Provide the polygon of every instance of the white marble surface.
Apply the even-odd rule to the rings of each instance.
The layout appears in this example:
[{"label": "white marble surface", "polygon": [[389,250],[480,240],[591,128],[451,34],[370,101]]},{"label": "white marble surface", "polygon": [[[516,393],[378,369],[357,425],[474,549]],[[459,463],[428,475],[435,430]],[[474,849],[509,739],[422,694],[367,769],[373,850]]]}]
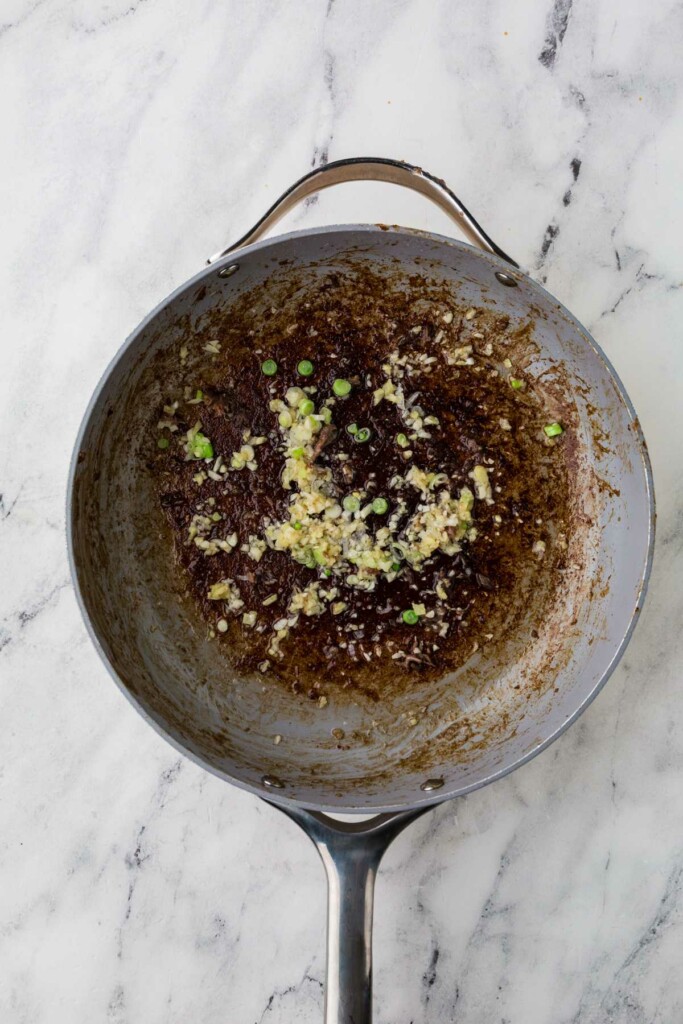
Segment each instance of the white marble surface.
[{"label": "white marble surface", "polygon": [[[316,161],[366,153],[405,157],[448,179],[496,238],[575,312],[608,351],[635,402],[651,448],[659,503],[658,550],[648,605],[627,655],[604,693],[575,727],[546,753],[499,785],[437,810],[407,830],[388,853],[379,883],[376,928],[376,1017],[380,1024],[439,1021],[521,1024],[675,1024],[683,1019],[683,688],[682,601],[683,266],[680,161],[683,145],[683,7],[673,0],[546,0],[280,0],[4,0],[0,13],[1,374],[0,635],[0,1020],[5,1024],[275,1024],[321,1020],[325,887],[314,850],[286,818],[181,759],[143,724],[115,689],[86,637],[69,581],[64,542],[64,491],[70,448],[87,399],[111,354],[148,309],[254,221],[275,195]],[[371,185],[326,195],[294,218],[299,226],[347,220],[386,220],[443,230],[447,223],[420,200]]]}]

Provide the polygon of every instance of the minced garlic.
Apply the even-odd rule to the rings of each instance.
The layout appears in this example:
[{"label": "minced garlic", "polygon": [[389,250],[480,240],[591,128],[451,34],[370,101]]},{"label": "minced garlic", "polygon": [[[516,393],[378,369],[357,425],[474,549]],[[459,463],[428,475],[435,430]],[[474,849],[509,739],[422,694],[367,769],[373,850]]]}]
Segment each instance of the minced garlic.
[{"label": "minced garlic", "polygon": [[[464,487],[456,499],[446,489],[436,498],[432,491],[449,483],[446,474],[429,473],[412,466],[404,481],[419,489],[428,499],[420,505],[404,530],[404,540],[397,541],[398,521],[390,516],[388,524],[372,533],[368,521],[373,511],[371,501],[360,508],[363,492],[358,492],[358,506],[355,510],[342,507],[334,494],[330,471],[312,461],[313,445],[322,423],[315,415],[302,415],[297,409],[290,427],[281,427],[287,457],[282,479],[283,485],[288,488],[295,484],[297,489],[290,498],[287,521],[266,525],[265,538],[276,550],[288,551],[295,560],[313,569],[319,566],[343,575],[346,584],[357,589],[373,590],[379,573],[395,576],[396,550],[408,562],[416,566],[438,549],[453,554],[460,550],[459,541],[466,535],[471,523],[472,492]],[[273,412],[282,411],[276,400],[270,404]],[[297,604],[289,610],[296,613],[302,607]],[[325,608],[321,605],[319,610],[304,614],[319,614]]]},{"label": "minced garlic", "polygon": [[257,468],[254,449],[251,444],[244,444],[239,450],[232,453],[230,461],[230,467],[234,470],[240,471],[246,467],[252,471]]},{"label": "minced garlic", "polygon": [[477,465],[468,475],[474,482],[476,495],[477,499],[486,501],[487,504],[493,504],[493,495],[488,473],[485,467],[481,465]]},{"label": "minced garlic", "polygon": [[407,561],[414,565],[418,565],[439,549],[448,555],[453,555],[461,550],[460,541],[467,535],[471,520],[471,511],[474,500],[472,493],[468,488],[462,488],[458,498],[453,498],[448,491],[442,491],[436,500],[432,500],[420,505],[405,531],[404,555]]},{"label": "minced garlic", "polygon": [[473,348],[471,344],[457,347],[450,351],[446,351],[446,361],[448,365],[460,366],[471,365],[475,364],[472,355]]},{"label": "minced garlic", "polygon": [[[192,542],[207,556],[216,555],[219,550],[229,554],[237,545],[238,537],[235,532],[224,538],[209,538],[208,535],[220,519],[220,514],[216,513],[210,516],[198,512],[192,518],[188,532],[188,542]],[[218,520],[214,517],[218,516]]]},{"label": "minced garlic", "polygon": [[316,616],[322,614],[325,610],[325,605],[319,592],[320,588],[320,582],[314,581],[306,587],[303,591],[295,592],[293,595],[288,608],[290,614],[294,614],[300,611],[307,616]]},{"label": "minced garlic", "polygon": [[221,601],[225,603],[229,611],[235,612],[241,610],[244,604],[241,598],[239,590],[233,580],[229,579],[224,579],[210,586],[207,596],[210,601]]},{"label": "minced garlic", "polygon": [[262,539],[255,535],[249,535],[248,542],[241,546],[240,550],[248,554],[254,561],[259,562],[267,548],[266,542]]}]

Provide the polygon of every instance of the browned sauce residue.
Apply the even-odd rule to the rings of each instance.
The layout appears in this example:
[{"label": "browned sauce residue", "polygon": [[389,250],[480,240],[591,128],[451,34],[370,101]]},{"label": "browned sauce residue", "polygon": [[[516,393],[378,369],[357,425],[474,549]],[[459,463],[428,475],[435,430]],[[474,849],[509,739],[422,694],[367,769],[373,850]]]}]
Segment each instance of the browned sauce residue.
[{"label": "browned sauce residue", "polygon": [[[220,353],[206,356],[203,371],[190,374],[184,383],[203,392],[201,404],[188,406],[178,394],[168,394],[167,402],[179,397],[171,446],[153,457],[160,504],[173,528],[179,571],[211,627],[224,616],[229,626],[214,642],[225,644],[236,671],[247,674],[268,660],[263,683],[272,680],[316,701],[327,692],[345,689],[378,700],[396,690],[441,677],[462,665],[478,647],[503,639],[535,608],[536,626],[541,614],[540,590],[551,597],[564,564],[563,536],[568,522],[568,436],[549,443],[542,430],[549,419],[541,392],[524,373],[524,345],[533,345],[531,324],[512,335],[505,315],[481,309],[468,319],[444,288],[411,278],[409,293],[368,269],[324,275],[318,287],[284,297],[278,308],[264,314],[255,296],[242,296],[210,336],[221,341]],[[279,484],[284,462],[276,416],[268,404],[292,386],[316,386],[315,405],[331,394],[336,377],[355,382],[351,394],[333,405],[334,433],[316,455],[316,462],[330,469],[339,498],[361,485],[372,495],[396,499],[389,481],[413,465],[448,475],[453,493],[473,483],[467,476],[476,464],[487,464],[495,501],[476,500],[472,515],[478,536],[453,557],[437,551],[419,571],[407,565],[392,582],[380,575],[375,589],[367,593],[344,585],[342,577],[332,579],[348,608],[341,614],[302,615],[283,643],[281,660],[266,652],[275,622],[284,616],[292,593],[307,586],[321,571],[294,562],[288,552],[266,549],[258,563],[239,548],[249,535],[263,536],[264,522],[286,519],[290,493]],[[394,438],[407,429],[398,409],[384,400],[374,407],[372,392],[386,380],[381,367],[393,351],[434,355],[433,370],[406,377],[404,391],[439,422],[429,438],[411,442],[412,460],[406,462]],[[256,450],[256,471],[231,471],[198,487],[192,478],[204,464],[186,460],[181,441],[196,420],[225,462],[242,446],[244,432],[269,439]],[[206,556],[186,539],[192,516],[209,501],[221,518],[208,537],[238,534],[239,543],[232,552]],[[234,616],[206,597],[211,585],[227,577],[238,584],[243,608]],[[401,612],[418,601],[435,614],[411,626],[402,621]],[[445,353],[472,344],[473,366],[448,365]],[[368,443],[356,444],[346,428],[355,423],[373,431]],[[408,486],[400,491],[411,515],[421,496]],[[301,358],[313,361],[314,375],[303,380],[296,370]],[[278,374],[267,378],[260,369],[267,357],[277,361]],[[245,629],[240,618],[245,610],[257,612],[257,626]],[[513,390],[509,377],[524,377],[525,388]],[[542,558],[531,550],[539,540],[547,545]],[[437,596],[436,587],[447,583],[446,601]],[[503,363],[512,352],[516,358],[511,369]],[[379,529],[385,517],[377,517],[371,528]],[[276,593],[275,603],[262,603]]]}]

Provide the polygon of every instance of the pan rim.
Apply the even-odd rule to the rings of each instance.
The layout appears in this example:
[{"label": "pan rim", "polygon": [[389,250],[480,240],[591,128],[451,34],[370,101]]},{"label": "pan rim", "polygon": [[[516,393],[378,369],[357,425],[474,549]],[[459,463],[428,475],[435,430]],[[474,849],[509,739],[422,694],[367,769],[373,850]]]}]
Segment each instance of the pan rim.
[{"label": "pan rim", "polygon": [[[294,807],[337,814],[364,815],[424,809],[473,792],[503,778],[532,760],[563,735],[597,697],[615,670],[629,643],[641,614],[651,575],[655,540],[656,506],[652,468],[647,445],[639,418],[621,379],[606,354],[583,324],[551,293],[522,269],[512,269],[506,261],[465,242],[432,232],[411,228],[370,224],[343,224],[291,231],[249,245],[202,269],[171,292],[156,305],[129,334],[106,365],[88,402],[79,426],[70,460],[66,493],[66,532],[68,563],[77,603],[87,631],[99,656],[117,687],[149,726],[178,752],[218,778],[271,803],[286,808]],[[94,410],[113,371],[142,331],[168,305],[187,290],[223,268],[257,251],[299,238],[341,232],[361,232],[369,234],[418,236],[443,245],[473,253],[507,275],[524,280],[553,302],[556,308],[577,330],[602,363],[625,407],[633,428],[635,443],[643,469],[648,505],[647,548],[633,614],[604,672],[578,706],[552,733],[510,764],[496,770],[483,778],[455,789],[422,794],[411,802],[346,806],[336,806],[288,796],[281,791],[263,789],[207,762],[175,738],[130,691],[110,660],[91,620],[81,588],[76,562],[74,532],[74,491],[79,452]]]}]

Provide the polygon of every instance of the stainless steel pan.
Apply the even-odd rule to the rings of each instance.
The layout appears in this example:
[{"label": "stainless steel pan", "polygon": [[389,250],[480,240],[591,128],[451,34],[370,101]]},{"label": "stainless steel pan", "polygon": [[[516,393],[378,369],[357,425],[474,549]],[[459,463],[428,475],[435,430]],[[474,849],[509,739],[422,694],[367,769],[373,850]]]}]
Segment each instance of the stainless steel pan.
[{"label": "stainless steel pan", "polygon": [[[251,232],[161,303],[130,336],[107,369],[92,398],[78,436],[69,479],[68,542],[74,582],[89,633],[118,686],[145,719],[176,748],[213,773],[270,801],[294,819],[315,843],[327,872],[329,892],[326,1022],[363,1024],[371,1018],[371,932],[374,877],[385,849],[402,828],[436,803],[464,794],[506,775],[548,746],[582,713],[606,681],[628,642],[643,601],[653,551],[654,505],[651,472],[643,435],[624,388],[600,348],[576,319],[497,247],[445,184],[415,167],[379,158],[335,162],[302,178],[272,208]],[[329,717],[281,692],[264,692],[263,677],[235,679],[215,643],[208,640],[196,610],[177,595],[177,583],[142,446],[156,411],[176,380],[178,344],[202,330],[248,290],[266,309],[275,290],[292,275],[309,288],[331,271],[360,264],[415,282],[421,277],[446,284],[459,301],[496,307],[519,325],[533,319],[538,353],[528,371],[544,379],[574,416],[576,445],[572,483],[576,513],[565,584],[549,608],[539,636],[519,635],[503,649],[475,653],[457,675],[410,697],[439,710],[417,727],[407,726],[400,698],[374,709],[376,741],[341,750],[330,740]],[[391,182],[420,192],[444,209],[479,248],[430,233],[376,225],[340,226],[292,233],[267,241],[258,240],[286,211],[312,193],[337,183],[364,179]],[[367,726],[368,708],[354,705],[344,709],[351,729]],[[343,823],[324,812],[375,814],[370,821]],[[272,734],[281,733],[285,742],[274,747]]]}]

